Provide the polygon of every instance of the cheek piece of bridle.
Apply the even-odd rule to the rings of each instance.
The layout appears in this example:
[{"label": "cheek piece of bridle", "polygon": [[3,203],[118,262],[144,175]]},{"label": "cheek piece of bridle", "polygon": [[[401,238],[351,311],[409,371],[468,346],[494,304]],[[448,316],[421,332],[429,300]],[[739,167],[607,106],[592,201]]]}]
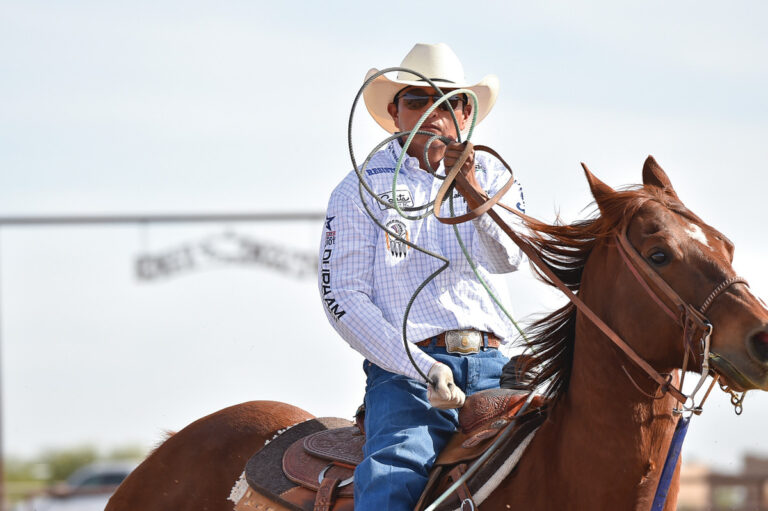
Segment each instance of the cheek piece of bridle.
[{"label": "cheek piece of bridle", "polygon": [[[683,300],[648,264],[629,242],[624,229],[616,237],[618,251],[627,266],[646,292],[668,317],[682,328],[684,354],[680,387],[672,385],[672,374],[662,375],[642,358],[557,277],[530,245],[520,238],[492,208],[496,204],[525,220],[534,220],[526,215],[499,202],[514,180],[514,176],[491,198],[474,190],[466,181],[460,171],[471,150],[487,152],[496,157],[513,174],[508,164],[493,149],[467,142],[463,151],[448,173],[435,198],[434,205],[434,214],[439,221],[446,224],[462,223],[487,213],[553,284],[630,359],[657,383],[659,398],[668,393],[677,400],[681,408],[676,406],[673,411],[678,414],[685,412],[700,414],[703,405],[720,376],[710,368],[709,361],[711,357],[710,344],[713,326],[705,314],[716,298],[731,286],[737,283],[748,285],[746,279],[736,276],[727,279],[716,287],[698,308]],[[442,204],[448,192],[454,185],[455,180],[462,185],[462,193],[469,195],[479,206],[458,217],[440,217]],[[694,346],[698,339],[701,350],[701,376],[691,395],[685,395],[681,390],[691,354],[695,357]],[[694,399],[710,372],[714,373],[712,382],[698,406]],[[732,403],[739,415],[743,398],[721,384],[723,390],[730,393]],[[647,395],[632,379],[625,369],[625,373],[636,388]]]}]

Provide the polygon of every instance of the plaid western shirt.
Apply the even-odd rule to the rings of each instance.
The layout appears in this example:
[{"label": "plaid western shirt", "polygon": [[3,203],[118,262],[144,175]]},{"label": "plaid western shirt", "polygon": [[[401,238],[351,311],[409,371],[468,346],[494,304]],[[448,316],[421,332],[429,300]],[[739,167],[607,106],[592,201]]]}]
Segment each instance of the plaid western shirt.
[{"label": "plaid western shirt", "polygon": [[[389,371],[421,379],[408,359],[402,340],[402,321],[407,304],[417,287],[443,263],[439,260],[405,245],[378,227],[368,215],[361,201],[357,174],[352,170],[331,194],[321,241],[318,277],[321,298],[330,323],[351,346],[372,362]],[[448,258],[451,264],[420,292],[408,314],[407,339],[412,342],[422,341],[447,330],[471,328],[491,332],[504,339],[512,335],[512,325],[479,282],[463,253],[451,225],[442,224],[432,215],[420,220],[407,220],[391,208],[387,208],[363,191],[368,207],[383,225],[419,246]],[[523,259],[521,251],[486,214],[458,226],[459,233],[480,274],[509,311],[509,306],[502,274],[516,270]],[[442,181],[419,168],[418,159],[406,155],[398,178],[396,196],[392,198],[392,184],[395,165],[402,149],[396,139],[373,156],[364,174],[367,183],[378,196],[391,203],[396,200],[400,207],[423,205],[434,199]],[[500,162],[486,153],[476,152],[475,156],[476,176],[479,183],[491,196],[507,182],[511,175]],[[516,181],[502,201],[523,212],[525,207],[521,185]],[[428,373],[435,360],[416,347],[410,351],[423,373]],[[465,200],[455,191],[454,196],[454,215],[465,213],[467,209]],[[519,218],[499,208],[499,213],[510,226],[520,225]],[[447,198],[443,205],[442,216],[450,216]],[[406,212],[410,216],[417,216],[417,212]],[[442,165],[437,172],[444,176]]]}]

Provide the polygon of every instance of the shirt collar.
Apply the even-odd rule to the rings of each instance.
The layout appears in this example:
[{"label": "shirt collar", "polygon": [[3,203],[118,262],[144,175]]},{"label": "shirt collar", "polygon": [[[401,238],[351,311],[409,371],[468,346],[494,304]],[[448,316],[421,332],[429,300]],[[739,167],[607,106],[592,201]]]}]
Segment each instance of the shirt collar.
[{"label": "shirt collar", "polygon": [[[398,138],[388,143],[388,150],[393,162],[393,166],[396,164],[402,152],[402,146]],[[429,173],[425,169],[421,169],[417,158],[407,154],[403,161],[403,168],[405,169],[424,172],[428,177]],[[443,167],[444,168],[442,161],[435,172],[439,175],[444,175]]]}]

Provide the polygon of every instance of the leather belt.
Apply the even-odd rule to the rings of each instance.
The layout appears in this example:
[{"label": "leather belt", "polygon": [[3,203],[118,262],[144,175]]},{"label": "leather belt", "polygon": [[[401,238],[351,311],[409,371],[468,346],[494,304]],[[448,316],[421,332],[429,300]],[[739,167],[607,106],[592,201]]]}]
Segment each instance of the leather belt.
[{"label": "leather belt", "polygon": [[498,348],[501,344],[500,339],[493,333],[468,329],[466,330],[450,330],[439,334],[431,338],[415,343],[417,346],[424,347],[432,346],[441,347],[446,347],[449,353],[476,353],[487,348]]}]

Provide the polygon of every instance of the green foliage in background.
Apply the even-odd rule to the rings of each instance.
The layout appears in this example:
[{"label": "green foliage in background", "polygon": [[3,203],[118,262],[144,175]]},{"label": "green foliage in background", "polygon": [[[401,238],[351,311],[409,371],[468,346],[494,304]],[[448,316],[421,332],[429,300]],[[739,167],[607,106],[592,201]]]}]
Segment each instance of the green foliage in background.
[{"label": "green foliage in background", "polygon": [[97,449],[91,446],[79,446],[74,448],[64,449],[53,449],[43,452],[40,457],[39,462],[48,467],[48,473],[47,482],[63,481],[77,469],[93,462],[99,458]]},{"label": "green foliage in background", "polygon": [[66,480],[75,470],[92,462],[106,460],[140,460],[144,458],[147,452],[144,448],[137,446],[122,446],[105,453],[101,452],[95,447],[87,445],[75,446],[76,447],[48,449],[32,459],[11,458],[5,459],[5,481],[12,482],[42,481],[49,484]]}]

